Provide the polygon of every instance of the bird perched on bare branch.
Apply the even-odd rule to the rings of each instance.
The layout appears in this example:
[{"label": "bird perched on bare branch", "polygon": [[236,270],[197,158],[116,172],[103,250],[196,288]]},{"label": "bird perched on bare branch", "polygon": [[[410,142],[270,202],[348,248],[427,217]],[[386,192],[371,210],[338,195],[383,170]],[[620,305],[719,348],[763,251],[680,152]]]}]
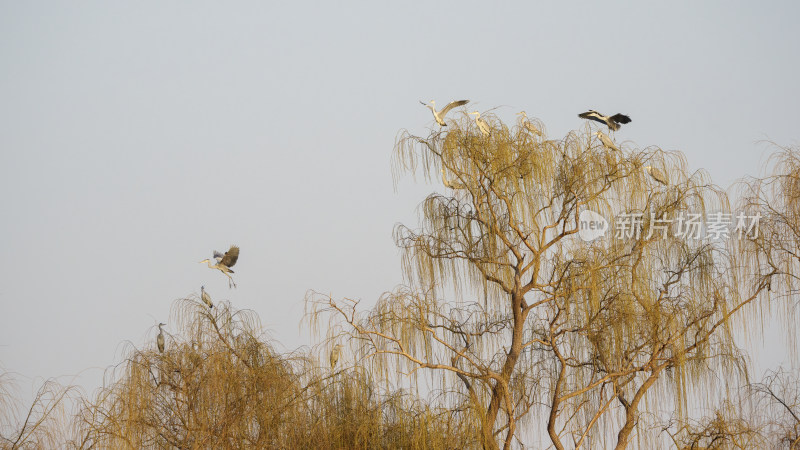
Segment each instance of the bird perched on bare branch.
[{"label": "bird perched on bare branch", "polygon": [[609,129],[615,131],[619,129],[621,125],[619,124],[626,124],[631,122],[631,118],[626,115],[618,113],[612,116],[605,116],[594,110],[591,110],[577,115],[581,118],[596,121],[600,123],[606,124]]},{"label": "bird perched on bare branch", "polygon": [[484,119],[480,117],[480,113],[478,111],[474,111],[469,113],[469,114],[477,116],[475,118],[476,123],[482,134],[486,137],[490,136],[491,129],[488,124]]},{"label": "bird perched on bare branch", "polygon": [[442,127],[447,126],[444,119],[447,113],[453,108],[467,104],[470,100],[465,100],[453,101],[449,103],[439,111],[437,112],[435,108],[435,101],[431,99],[430,104],[425,104],[424,102],[420,101],[421,104],[427,107],[432,111],[434,118],[438,124]]},{"label": "bird perched on bare branch", "polygon": [[209,294],[204,290],[204,286],[201,286],[201,298],[202,300],[210,309],[213,308],[213,304]]},{"label": "bird perched on bare branch", "polygon": [[228,251],[223,254],[214,250],[213,258],[218,262],[216,264],[212,265],[209,259],[205,259],[199,263],[207,263],[209,268],[218,269],[229,278],[229,289],[233,284],[233,287],[237,287],[230,274],[235,272],[230,269],[237,262],[239,254],[239,246],[232,245]]},{"label": "bird perched on bare branch", "polygon": [[336,344],[331,351],[329,359],[330,360],[330,364],[331,370],[333,370],[337,363],[339,359],[341,348],[342,347],[340,344]]},{"label": "bird perched on bare branch", "polygon": [[532,122],[529,120],[525,111],[520,111],[522,112],[517,113],[517,115],[522,115],[523,117],[523,126],[534,135],[541,136],[542,134],[540,130],[534,126]]},{"label": "bird perched on bare branch", "polygon": [[158,328],[159,326],[159,333],[156,340],[158,349],[160,353],[163,353],[165,348],[165,339],[163,333],[162,326],[166,325],[163,323],[159,323]]},{"label": "bird perched on bare branch", "polygon": [[619,149],[614,143],[607,135],[602,132],[598,130],[595,134],[596,134],[602,143],[604,147],[611,150],[620,151]]},{"label": "bird perched on bare branch", "polygon": [[644,168],[653,179],[658,182],[666,186],[669,182],[667,176],[662,172],[658,169],[651,166],[645,166]]}]

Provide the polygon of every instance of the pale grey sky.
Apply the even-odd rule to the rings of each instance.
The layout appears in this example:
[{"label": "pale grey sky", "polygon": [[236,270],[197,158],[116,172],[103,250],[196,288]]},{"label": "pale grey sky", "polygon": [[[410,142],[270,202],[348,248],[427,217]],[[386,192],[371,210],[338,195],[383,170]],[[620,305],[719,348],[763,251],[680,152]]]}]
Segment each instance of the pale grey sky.
[{"label": "pale grey sky", "polygon": [[[0,0],[0,242],[5,253],[0,262],[0,367],[30,378],[83,374],[80,382],[90,389],[99,384],[102,369],[119,361],[123,341],[149,346],[155,324],[168,318],[172,300],[198,292],[202,283],[216,300],[230,299],[237,308],[251,308],[287,349],[310,342],[298,329],[308,288],[369,302],[401,282],[399,255],[390,236],[395,222],[416,223],[416,205],[437,186],[402,182],[395,194],[390,173],[390,155],[397,132],[404,128],[423,134],[433,120],[417,101],[471,99],[470,109],[491,109],[509,121],[521,109],[542,120],[556,139],[585,124],[575,114],[589,109],[630,115],[634,121],[617,133],[617,139],[684,152],[692,169],[705,168],[722,187],[742,176],[757,173],[771,149],[757,142],[767,138],[785,146],[799,143],[800,5],[796,2],[553,2],[404,2],[312,3],[290,2],[10,2]],[[237,290],[228,290],[225,277],[196,263],[234,242],[243,248],[236,269]]]}]

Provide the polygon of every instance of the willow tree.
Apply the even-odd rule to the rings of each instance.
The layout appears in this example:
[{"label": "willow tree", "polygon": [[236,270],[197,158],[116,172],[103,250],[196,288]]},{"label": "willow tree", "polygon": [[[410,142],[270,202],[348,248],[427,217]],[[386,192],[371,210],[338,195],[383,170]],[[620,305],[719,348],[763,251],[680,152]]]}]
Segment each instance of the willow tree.
[{"label": "willow tree", "polygon": [[5,371],[0,371],[0,449],[25,449],[58,448],[68,439],[70,418],[69,405],[79,399],[80,393],[78,388],[71,386],[63,386],[54,379],[46,380],[40,385],[28,407],[24,407],[19,399],[19,394],[15,392],[18,386],[13,374]]},{"label": "willow tree", "polygon": [[[145,348],[131,349],[127,359],[110,371],[104,387],[92,398],[85,398],[79,414],[74,418],[71,448],[180,448],[300,448],[333,449],[400,448],[432,450],[468,446],[469,436],[462,425],[404,392],[379,392],[366,374],[352,371],[331,373],[327,365],[321,366],[302,349],[286,354],[279,354],[265,335],[254,312],[234,309],[229,302],[219,301],[212,310],[195,297],[176,301],[168,329],[174,333],[168,335],[163,353],[156,350],[151,339]],[[57,448],[64,441],[49,446],[41,437],[55,428],[49,425],[37,433],[36,448]],[[0,432],[0,448],[4,448],[2,439],[4,435]]]},{"label": "willow tree", "polygon": [[767,287],[773,305],[778,308],[779,314],[787,326],[787,343],[792,350],[791,354],[796,356],[797,330],[794,313],[797,309],[796,295],[800,288],[800,148],[785,148],[771,156],[765,173],[762,177],[744,181],[740,185],[742,193],[741,209],[751,215],[759,215],[761,224],[758,233],[741,242],[742,253],[748,256],[748,267],[752,273],[761,275],[759,282]]},{"label": "willow tree", "polygon": [[[406,285],[382,296],[371,311],[358,311],[356,301],[312,293],[313,319],[330,312],[331,329],[347,334],[374,375],[388,381],[400,374],[411,374],[413,383],[424,368],[450,407],[476,425],[476,440],[485,448],[510,447],[526,437],[520,424],[543,428],[554,447],[626,447],[635,433],[642,444],[657,438],[647,427],[666,405],[683,415],[690,387],[712,388],[717,379],[732,380],[742,373],[742,361],[732,338],[735,331],[731,318],[756,299],[765,285],[753,284],[737,275],[738,263],[726,220],[732,216],[726,195],[710,183],[703,172],[689,174],[681,154],[664,152],[658,148],[607,150],[588,126],[557,141],[535,132],[523,121],[509,128],[495,117],[483,116],[492,125],[490,134],[483,133],[464,115],[442,131],[422,137],[403,131],[397,141],[394,162],[395,176],[408,172],[445,186],[423,200],[419,227],[396,226],[394,236],[402,252]],[[670,182],[658,184],[645,169],[648,165],[662,171]],[[606,222],[606,235],[593,240],[593,227]]]},{"label": "willow tree", "polygon": [[219,302],[211,311],[196,298],[177,301],[170,321],[172,330],[179,333],[167,337],[164,353],[157,352],[151,340],[149,348],[132,349],[126,361],[107,374],[107,384],[91,399],[86,400],[79,416],[79,428],[84,441],[82,448],[96,447],[113,448],[204,448],[280,446],[288,430],[294,429],[293,404],[299,396],[300,387],[299,378],[294,372],[293,361],[276,353],[264,339],[257,316],[249,311],[236,311],[226,302]]}]

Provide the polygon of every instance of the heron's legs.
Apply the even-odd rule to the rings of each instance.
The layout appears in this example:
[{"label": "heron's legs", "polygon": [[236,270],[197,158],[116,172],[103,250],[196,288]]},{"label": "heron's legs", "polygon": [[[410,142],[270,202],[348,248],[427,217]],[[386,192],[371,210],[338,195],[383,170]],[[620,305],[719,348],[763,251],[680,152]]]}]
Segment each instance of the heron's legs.
[{"label": "heron's legs", "polygon": [[231,276],[226,272],[222,272],[229,278],[229,288],[231,288],[231,284],[234,288],[237,287]]}]

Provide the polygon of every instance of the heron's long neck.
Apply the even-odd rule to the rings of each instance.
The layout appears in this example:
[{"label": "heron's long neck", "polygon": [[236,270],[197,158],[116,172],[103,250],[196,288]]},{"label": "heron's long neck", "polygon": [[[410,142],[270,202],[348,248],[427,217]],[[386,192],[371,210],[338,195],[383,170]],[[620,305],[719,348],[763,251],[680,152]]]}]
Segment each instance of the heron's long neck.
[{"label": "heron's long neck", "polygon": [[207,264],[209,268],[216,268],[216,265],[212,265],[211,261],[210,260],[206,260]]}]

